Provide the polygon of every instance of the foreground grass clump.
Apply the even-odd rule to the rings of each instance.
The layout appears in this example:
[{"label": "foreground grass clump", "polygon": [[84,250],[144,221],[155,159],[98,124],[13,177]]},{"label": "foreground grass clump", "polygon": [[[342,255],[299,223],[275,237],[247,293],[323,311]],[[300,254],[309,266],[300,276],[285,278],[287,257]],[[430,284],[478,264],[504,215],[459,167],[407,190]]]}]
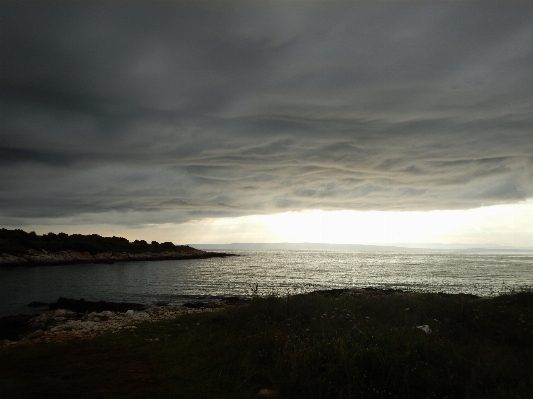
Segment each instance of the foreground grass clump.
[{"label": "foreground grass clump", "polygon": [[[275,391],[283,398],[533,398],[533,292],[525,291],[487,299],[478,299],[463,295],[413,294],[333,297],[311,294],[280,298],[256,298],[248,305],[215,312],[185,316],[175,320],[141,325],[133,332],[106,335],[93,340],[56,344],[18,346],[0,351],[0,397],[5,398],[41,397],[46,398],[120,398],[254,398],[262,388]],[[416,326],[428,325],[432,332],[427,334]]]}]

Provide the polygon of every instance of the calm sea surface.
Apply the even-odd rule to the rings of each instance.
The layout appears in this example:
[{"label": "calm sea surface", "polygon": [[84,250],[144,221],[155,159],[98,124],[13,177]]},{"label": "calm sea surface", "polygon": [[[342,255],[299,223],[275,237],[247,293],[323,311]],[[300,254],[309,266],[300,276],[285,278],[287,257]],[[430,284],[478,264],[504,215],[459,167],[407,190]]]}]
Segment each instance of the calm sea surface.
[{"label": "calm sea surface", "polygon": [[109,264],[49,266],[30,268],[0,268],[0,316],[22,313],[32,314],[35,310],[25,306],[32,301],[54,302],[61,296],[76,299],[137,302],[152,305],[159,301],[178,305],[190,300],[207,300],[222,296],[243,296],[252,294],[252,288],[257,284],[259,294],[285,294],[333,288],[366,287],[396,288],[415,291],[469,293],[485,296],[495,295],[506,288],[533,285],[533,254],[422,252],[277,251],[232,251],[242,256],[235,257],[174,261],[132,262]]}]

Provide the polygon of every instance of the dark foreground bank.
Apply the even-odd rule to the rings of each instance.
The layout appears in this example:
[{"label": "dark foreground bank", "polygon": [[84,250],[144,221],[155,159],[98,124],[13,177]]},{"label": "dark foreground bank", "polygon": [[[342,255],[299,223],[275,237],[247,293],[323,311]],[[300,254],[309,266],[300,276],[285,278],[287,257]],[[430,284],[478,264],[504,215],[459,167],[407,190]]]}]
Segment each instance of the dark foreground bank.
[{"label": "dark foreground bank", "polygon": [[511,293],[492,298],[477,298],[472,296],[391,292],[385,293],[376,290],[370,294],[353,291],[316,293],[282,298],[255,298],[243,306],[233,306],[209,312],[182,315],[168,320],[139,323],[136,327],[83,340],[73,340],[52,344],[17,345],[0,350],[0,390],[3,398],[247,398],[265,397],[294,398],[533,398],[533,293],[529,291]]}]

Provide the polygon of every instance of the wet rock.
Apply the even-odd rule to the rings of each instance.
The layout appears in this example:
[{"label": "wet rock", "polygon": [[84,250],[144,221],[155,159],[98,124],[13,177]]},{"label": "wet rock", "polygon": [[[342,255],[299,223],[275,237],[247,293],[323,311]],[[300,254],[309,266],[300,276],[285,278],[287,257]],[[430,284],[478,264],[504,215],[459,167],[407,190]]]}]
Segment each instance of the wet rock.
[{"label": "wet rock", "polygon": [[210,304],[206,303],[198,302],[188,302],[181,305],[184,307],[196,309],[198,309],[210,307]]},{"label": "wet rock", "polygon": [[323,296],[330,297],[350,296],[367,297],[380,297],[394,295],[404,295],[409,292],[396,289],[381,288],[371,287],[365,287],[363,288],[336,289],[322,290],[314,291],[314,293],[319,294]]},{"label": "wet rock", "polygon": [[141,304],[121,302],[121,303],[101,301],[86,301],[83,299],[76,300],[62,297],[60,297],[57,302],[50,304],[49,308],[50,310],[61,309],[67,309],[78,313],[110,311],[121,312],[125,312],[130,309],[137,310],[142,310],[146,309],[146,306]]},{"label": "wet rock", "polygon": [[235,296],[231,296],[233,297],[226,297],[221,300],[221,303],[232,306],[237,305],[244,304],[248,302],[248,300],[244,298]]},{"label": "wet rock", "polygon": [[330,297],[337,297],[348,292],[350,290],[348,289],[330,289],[328,290],[318,290],[314,292],[317,294],[319,294],[323,296]]},{"label": "wet rock", "polygon": [[482,297],[473,294],[467,293],[449,294],[451,293],[438,292],[437,294],[440,296],[447,298],[454,297],[461,299],[463,299],[472,300],[481,298]]}]

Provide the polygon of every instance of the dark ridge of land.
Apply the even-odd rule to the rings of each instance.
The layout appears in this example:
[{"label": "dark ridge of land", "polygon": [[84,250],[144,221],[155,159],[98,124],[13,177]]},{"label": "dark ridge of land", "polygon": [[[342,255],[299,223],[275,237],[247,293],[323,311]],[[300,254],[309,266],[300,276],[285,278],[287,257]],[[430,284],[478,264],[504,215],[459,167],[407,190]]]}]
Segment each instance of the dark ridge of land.
[{"label": "dark ridge of land", "polygon": [[69,235],[65,233],[38,235],[34,232],[28,233],[22,230],[9,230],[2,228],[0,232],[0,266],[25,266],[109,263],[129,261],[198,259],[216,257],[235,256],[231,254],[204,251],[184,245],[176,245],[171,242],[158,243],[156,240],[149,243],[144,240],[137,240],[130,242],[124,237],[103,237],[96,234],[87,235],[75,234]]},{"label": "dark ridge of land", "polygon": [[286,297],[254,297],[243,306],[232,306],[205,313],[183,314],[172,319],[140,323],[136,327],[103,334],[91,339],[64,340],[6,346],[0,352],[0,390],[3,398],[90,398],[99,397],[128,398],[210,398],[217,399],[271,397],[296,399],[377,398],[533,398],[533,291],[526,289],[488,298],[457,294],[419,293],[372,289],[330,290]]}]

